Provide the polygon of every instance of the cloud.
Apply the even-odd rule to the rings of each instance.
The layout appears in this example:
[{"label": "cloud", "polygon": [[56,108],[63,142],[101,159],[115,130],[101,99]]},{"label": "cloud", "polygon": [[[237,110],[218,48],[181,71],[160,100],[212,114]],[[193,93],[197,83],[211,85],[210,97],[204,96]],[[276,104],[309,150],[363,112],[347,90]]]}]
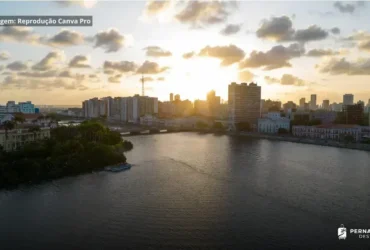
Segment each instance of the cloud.
[{"label": "cloud", "polygon": [[220,31],[221,34],[226,36],[228,35],[232,35],[237,33],[241,30],[242,24],[230,24],[225,27],[225,28]]},{"label": "cloud", "polygon": [[32,67],[33,70],[37,70],[42,71],[48,70],[54,67],[56,63],[64,61],[64,53],[62,52],[56,51],[48,53],[40,62],[39,62],[33,66]]},{"label": "cloud", "polygon": [[306,55],[306,56],[313,57],[332,56],[341,54],[341,52],[332,50],[330,49],[313,49],[309,51],[308,51]]},{"label": "cloud", "polygon": [[240,71],[238,74],[238,76],[239,80],[245,82],[252,81],[255,75],[249,71],[247,70],[243,70],[245,71]]},{"label": "cloud", "polygon": [[165,81],[165,78],[163,77],[159,77],[158,76],[157,81]]},{"label": "cloud", "polygon": [[298,77],[294,76],[290,74],[284,74],[280,79],[272,77],[266,76],[264,78],[267,84],[277,84],[291,86],[304,86],[308,84],[309,83],[303,80]]},{"label": "cloud", "polygon": [[292,22],[289,17],[285,16],[280,16],[282,17],[272,17],[272,18],[268,20],[266,19],[262,21],[262,24],[256,33],[257,37],[270,40],[279,41],[289,40],[291,38],[295,31],[294,31]]},{"label": "cloud", "polygon": [[98,32],[93,38],[94,43],[94,47],[96,48],[100,47],[105,50],[106,53],[115,52],[116,52],[126,45],[126,40],[127,40],[125,36],[120,33],[117,29],[111,29],[104,31]]},{"label": "cloud", "polygon": [[13,62],[7,65],[6,68],[12,71],[23,71],[27,69],[28,69],[28,65],[27,64],[20,61],[16,61],[14,62]]},{"label": "cloud", "polygon": [[33,32],[32,28],[26,27],[10,26],[6,26],[1,29],[0,30],[0,41],[10,41],[26,43],[34,44],[38,44],[40,41],[40,36]]},{"label": "cloud", "polygon": [[89,61],[88,57],[87,57],[83,55],[78,55],[71,59],[71,61],[69,63],[69,67],[74,68],[90,68]]},{"label": "cloud", "polygon": [[232,13],[236,6],[236,2],[232,1],[227,2],[221,1],[199,1],[195,0],[186,2],[185,8],[180,11],[175,17],[179,22],[186,24],[190,24],[194,28],[200,28],[206,26],[225,22]]},{"label": "cloud", "polygon": [[358,8],[356,7],[361,7],[365,6],[365,2],[363,1],[359,1],[355,3],[345,3],[337,1],[333,4],[334,8],[338,9],[341,13],[351,13],[351,14]]},{"label": "cloud", "polygon": [[356,61],[348,61],[344,58],[331,58],[333,59],[323,61],[323,62],[315,67],[322,73],[328,73],[332,75],[340,75],[344,74],[349,75],[370,75],[370,58],[365,59],[361,58]]},{"label": "cloud", "polygon": [[10,59],[10,55],[9,52],[5,51],[0,51],[0,61],[2,61]]},{"label": "cloud", "polygon": [[6,68],[5,67],[4,65],[0,65],[0,71],[2,71]]},{"label": "cloud", "polygon": [[[143,78],[145,82],[155,81],[154,80],[154,78],[150,77],[145,77]],[[140,78],[140,80],[141,80],[141,79]]]},{"label": "cloud", "polygon": [[107,74],[114,74],[114,72],[127,73],[136,71],[137,67],[138,67],[134,62],[126,61],[121,61],[117,62],[111,61],[105,61],[103,65],[104,73]]},{"label": "cloud", "polygon": [[75,80],[71,79],[66,79],[54,77],[50,77],[48,74],[44,73],[34,72],[35,73],[27,72],[21,72],[23,73],[9,75],[3,79],[0,83],[4,88],[12,89],[10,88],[22,88],[27,90],[36,89],[40,89],[49,91],[54,89],[61,88],[68,90],[87,89],[87,87],[80,81]]},{"label": "cloud", "polygon": [[143,49],[146,50],[146,55],[150,57],[167,57],[172,56],[172,53],[169,51],[164,50],[161,48],[157,46],[149,46]]},{"label": "cloud", "polygon": [[267,21],[266,19],[262,21],[262,24],[256,33],[257,37],[264,39],[276,41],[294,41],[303,43],[311,41],[321,40],[327,38],[329,34],[328,31],[325,30],[316,25],[312,25],[305,29],[294,30],[292,22],[290,18],[286,16],[279,17],[273,17]]},{"label": "cloud", "polygon": [[306,29],[297,30],[294,35],[293,39],[294,41],[303,42],[314,41],[318,40],[322,40],[328,37],[328,32],[319,27],[315,25],[311,25],[313,26],[310,26]]},{"label": "cloud", "polygon": [[195,56],[195,52],[193,51],[186,53],[183,54],[183,58],[185,59],[189,59]]},{"label": "cloud", "polygon": [[227,66],[231,65],[240,61],[244,58],[245,54],[245,52],[237,46],[231,44],[227,46],[217,46],[213,47],[209,46],[204,47],[199,53],[198,55],[200,56],[207,57],[212,57],[217,58],[221,60],[221,66]]},{"label": "cloud", "polygon": [[147,16],[152,16],[157,14],[167,9],[171,6],[171,1],[167,0],[148,0],[146,4],[145,9],[144,11]]},{"label": "cloud", "polygon": [[161,67],[155,62],[145,61],[138,69],[136,72],[138,74],[158,74],[163,72],[169,69],[169,67]]},{"label": "cloud", "polygon": [[330,30],[332,33],[333,34],[338,35],[336,34],[340,34],[340,29],[337,27],[335,27]]},{"label": "cloud", "polygon": [[272,77],[266,76],[264,78],[266,82],[266,83],[271,84],[280,83],[280,79]]},{"label": "cloud", "polygon": [[357,43],[357,46],[359,50],[369,51],[370,53],[370,33],[363,31],[359,31],[352,35],[343,39],[345,41],[349,41]]},{"label": "cloud", "polygon": [[39,71],[25,72],[18,72],[18,76],[30,77],[35,78],[45,78],[56,77],[57,75],[57,71],[53,70],[49,70],[51,71],[37,72]]},{"label": "cloud", "polygon": [[[71,30],[63,29],[58,33],[50,38],[46,39],[45,43],[48,45],[58,47],[62,47],[79,45],[84,44],[85,40],[84,35],[79,32]],[[45,40],[45,39],[46,38],[42,39]]]},{"label": "cloud", "polygon": [[248,68],[255,68],[264,67],[264,70],[270,70],[285,67],[291,67],[291,64],[289,62],[290,59],[302,56],[305,52],[304,48],[300,45],[295,43],[287,47],[281,45],[275,46],[266,52],[256,51],[251,52],[248,58],[239,63],[239,69]]},{"label": "cloud", "polygon": [[119,83],[121,82],[122,74],[117,74],[113,76],[110,76],[108,79],[108,81],[111,83]]}]

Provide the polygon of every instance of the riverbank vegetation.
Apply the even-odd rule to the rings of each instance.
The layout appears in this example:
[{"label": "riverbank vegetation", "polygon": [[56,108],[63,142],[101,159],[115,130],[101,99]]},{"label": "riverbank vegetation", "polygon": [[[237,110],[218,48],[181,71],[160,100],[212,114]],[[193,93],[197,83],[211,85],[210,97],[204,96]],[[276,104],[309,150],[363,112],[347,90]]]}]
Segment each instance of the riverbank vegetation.
[{"label": "riverbank vegetation", "polygon": [[125,152],[134,148],[131,142],[122,140],[120,133],[112,131],[97,122],[86,121],[77,126],[59,127],[51,130],[51,137],[46,140],[31,142],[16,151],[6,152],[0,149],[0,188],[13,187],[19,184],[28,183],[37,183],[46,180],[50,180],[73,175],[99,170],[108,165],[126,162]]}]

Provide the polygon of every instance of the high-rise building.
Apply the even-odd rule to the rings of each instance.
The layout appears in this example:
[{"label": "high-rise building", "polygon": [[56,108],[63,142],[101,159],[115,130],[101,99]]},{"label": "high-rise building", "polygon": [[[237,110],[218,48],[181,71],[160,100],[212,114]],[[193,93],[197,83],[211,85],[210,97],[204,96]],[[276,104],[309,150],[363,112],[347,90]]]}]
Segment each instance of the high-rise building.
[{"label": "high-rise building", "polygon": [[174,97],[173,93],[170,93],[170,102],[173,102],[174,98]]},{"label": "high-rise building", "polygon": [[344,94],[343,97],[343,105],[353,105],[354,103],[354,95],[352,94]]},{"label": "high-rise building", "polygon": [[310,108],[311,110],[315,110],[317,107],[317,96],[316,94],[312,94],[311,96],[310,103]]},{"label": "high-rise building", "polygon": [[299,107],[303,109],[305,106],[305,102],[306,104],[305,98],[301,98],[299,101]]},{"label": "high-rise building", "polygon": [[261,87],[254,83],[250,83],[249,85],[246,83],[237,84],[234,82],[228,86],[228,94],[229,116],[229,122],[233,129],[235,129],[235,125],[242,122],[247,122],[256,127],[260,116],[261,102]]},{"label": "high-rise building", "polygon": [[343,110],[344,120],[346,124],[360,124],[363,122],[364,110],[364,106],[361,104],[356,104],[352,105],[343,105]]},{"label": "high-rise building", "polygon": [[329,110],[330,103],[329,100],[323,100],[322,109],[327,110]]},{"label": "high-rise building", "polygon": [[213,117],[216,117],[220,111],[220,108],[221,100],[220,96],[216,96],[214,89],[207,94],[207,100],[209,112],[209,115]]}]

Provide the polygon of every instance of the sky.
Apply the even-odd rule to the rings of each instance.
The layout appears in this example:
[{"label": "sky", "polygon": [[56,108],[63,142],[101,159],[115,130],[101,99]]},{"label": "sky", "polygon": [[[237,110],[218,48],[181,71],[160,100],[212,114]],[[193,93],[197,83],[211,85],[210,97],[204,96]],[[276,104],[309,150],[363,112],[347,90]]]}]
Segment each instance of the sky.
[{"label": "sky", "polygon": [[308,101],[311,94],[317,94],[318,105],[326,98],[332,102],[342,102],[342,94],[353,93],[356,101],[361,99],[367,103],[370,98],[370,2],[297,1],[195,1],[96,1],[0,1],[0,15],[93,15],[93,27],[19,27],[14,26],[0,27],[0,105],[10,100],[19,101],[29,100],[38,105],[81,105],[82,101],[94,97],[115,96],[130,96],[141,93],[141,77],[145,78],[145,95],[158,97],[162,101],[168,100],[170,93],[180,94],[181,99],[205,99],[208,91],[213,90],[226,101],[228,84],[254,81],[262,87],[262,98],[299,103],[299,99],[303,97]]}]

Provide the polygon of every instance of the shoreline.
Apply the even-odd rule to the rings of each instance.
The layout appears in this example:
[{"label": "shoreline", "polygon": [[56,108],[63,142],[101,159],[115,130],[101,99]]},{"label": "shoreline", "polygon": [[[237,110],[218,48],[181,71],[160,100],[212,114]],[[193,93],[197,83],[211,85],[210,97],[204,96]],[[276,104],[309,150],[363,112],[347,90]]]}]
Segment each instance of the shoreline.
[{"label": "shoreline", "polygon": [[294,142],[296,143],[307,144],[323,146],[331,147],[344,148],[348,149],[366,151],[370,152],[370,144],[356,143],[348,143],[348,144],[336,141],[326,140],[326,141],[309,138],[304,138],[289,136],[282,136],[274,135],[260,134],[244,132],[240,132],[242,133],[233,133],[228,135],[235,136],[241,136],[255,138],[260,139],[264,139],[280,141]]}]

